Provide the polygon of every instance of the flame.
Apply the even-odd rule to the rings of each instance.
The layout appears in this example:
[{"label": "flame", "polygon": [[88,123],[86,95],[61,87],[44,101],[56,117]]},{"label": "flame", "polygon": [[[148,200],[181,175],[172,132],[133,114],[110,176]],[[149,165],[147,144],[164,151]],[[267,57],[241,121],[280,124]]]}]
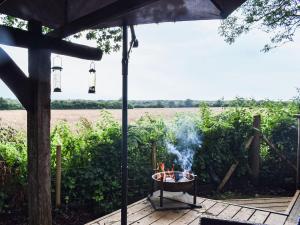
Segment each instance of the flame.
[{"label": "flame", "polygon": [[165,164],[164,163],[160,163],[160,172],[165,172]]},{"label": "flame", "polygon": [[161,180],[162,178],[165,182],[166,180],[166,178],[171,178],[175,180],[175,174],[174,169],[175,165],[173,164],[172,163],[172,167],[171,169],[165,168],[165,163],[161,162],[160,164],[159,162],[159,166],[158,169],[161,174]]},{"label": "flame", "polygon": [[182,172],[175,172],[175,166],[173,163],[171,169],[165,167],[165,163],[161,162],[162,163],[157,163],[157,168],[156,172],[158,172],[157,176],[156,180],[157,179],[164,182],[185,182],[185,180],[191,180],[191,176],[193,176],[192,171],[185,170]]}]

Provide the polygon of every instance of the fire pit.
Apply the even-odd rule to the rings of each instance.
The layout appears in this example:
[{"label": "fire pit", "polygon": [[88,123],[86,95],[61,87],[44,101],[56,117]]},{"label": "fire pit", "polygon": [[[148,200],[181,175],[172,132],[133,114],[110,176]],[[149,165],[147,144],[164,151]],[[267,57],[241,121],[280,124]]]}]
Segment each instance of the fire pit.
[{"label": "fire pit", "polygon": [[[198,207],[200,207],[196,205],[196,196],[197,186],[196,182],[197,176],[189,172],[173,171],[168,171],[164,172],[159,172],[152,175],[152,190],[148,198],[152,205],[156,210],[180,209],[188,209]],[[182,192],[186,198],[187,192],[193,192],[193,203],[189,203],[177,198],[172,198],[175,194],[168,193],[167,196],[164,196],[164,191],[169,192]],[[154,191],[158,189],[160,194],[157,196],[153,196]],[[167,199],[168,203],[165,207],[164,205],[164,199]],[[172,205],[171,202],[176,202]],[[158,202],[158,198],[159,200],[159,205]]]},{"label": "fire pit", "polygon": [[158,186],[163,187],[163,190],[173,192],[187,192],[192,190],[195,179],[195,175],[192,174],[188,172],[172,171],[168,172],[163,172],[155,173],[152,177],[153,180]]}]

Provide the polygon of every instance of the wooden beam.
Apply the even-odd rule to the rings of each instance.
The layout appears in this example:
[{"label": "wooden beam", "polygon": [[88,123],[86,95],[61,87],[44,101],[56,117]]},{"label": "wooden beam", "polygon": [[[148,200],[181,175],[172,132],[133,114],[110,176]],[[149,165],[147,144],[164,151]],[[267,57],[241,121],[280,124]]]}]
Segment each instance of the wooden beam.
[{"label": "wooden beam", "polygon": [[[29,225],[52,225],[51,207],[50,170],[50,87],[51,65],[50,52],[47,50],[35,48],[30,48],[28,52],[28,60],[29,77],[32,81],[32,106],[27,111],[27,125],[28,147],[28,205]],[[42,28],[40,23],[30,21],[28,24],[29,31],[37,35],[41,34]]]},{"label": "wooden beam", "polygon": [[0,48],[0,77],[3,81],[10,89],[15,95],[26,110],[27,109],[31,106],[30,100],[31,98],[30,85],[31,87],[30,81],[23,72],[2,48]]},{"label": "wooden beam", "polygon": [[235,161],[237,162],[233,163],[227,172],[221,183],[219,185],[217,189],[217,191],[221,191],[224,187],[228,181],[229,180],[236,169],[239,163],[239,161]]},{"label": "wooden beam", "polygon": [[98,25],[107,21],[123,17],[134,10],[138,9],[155,2],[160,0],[129,0],[125,1],[123,0],[119,0],[109,5],[94,11],[93,12],[71,22],[55,30],[48,33],[49,36],[54,37],[64,38],[77,33],[81,31],[89,29],[94,28]]},{"label": "wooden beam", "polygon": [[90,60],[101,60],[103,52],[98,48],[94,48],[66,41],[40,34],[34,34],[30,32],[19,29],[1,25],[0,28],[0,44],[18,47],[29,48],[36,48],[47,49],[54,53],[64,55],[85,59]]}]

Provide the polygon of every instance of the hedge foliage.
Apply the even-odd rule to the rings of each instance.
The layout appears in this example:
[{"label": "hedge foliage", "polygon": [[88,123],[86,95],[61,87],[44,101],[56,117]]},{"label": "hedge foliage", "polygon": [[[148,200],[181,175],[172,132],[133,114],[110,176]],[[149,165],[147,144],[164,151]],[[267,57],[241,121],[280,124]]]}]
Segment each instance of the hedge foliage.
[{"label": "hedge foliage", "polygon": [[[201,184],[218,184],[234,161],[240,161],[238,169],[230,183],[249,182],[248,153],[244,146],[253,133],[252,125],[253,115],[261,113],[262,121],[262,131],[277,147],[281,153],[294,163],[296,158],[297,136],[296,119],[292,116],[299,111],[297,103],[283,104],[270,104],[266,103],[263,107],[243,108],[238,107],[226,109],[223,113],[213,114],[205,104],[201,106],[198,115],[179,114],[172,120],[168,122],[160,118],[156,118],[146,115],[129,127],[129,200],[134,201],[144,196],[148,193],[151,183],[150,175],[152,174],[151,159],[151,150],[154,145],[157,149],[158,162],[165,162],[169,168],[175,163],[176,168],[180,169],[179,161],[176,155],[168,152],[167,147],[170,143],[179,150],[185,146],[176,133],[186,120],[191,121],[201,142],[202,143],[191,146],[195,152],[192,164],[192,169],[200,178]],[[80,121],[76,129],[70,127],[67,123],[62,121],[53,128],[51,134],[51,159],[52,193],[54,197],[55,177],[55,157],[56,145],[62,145],[62,193],[64,206],[85,206],[101,215],[114,210],[120,207],[121,190],[121,126],[107,111],[101,111],[98,122],[92,125],[86,118]],[[25,135],[9,127],[0,127],[0,212],[16,207],[22,203],[26,202],[26,169],[27,165],[26,140]],[[281,186],[294,184],[295,172],[270,149],[265,143],[261,145],[261,184],[266,185]]]}]

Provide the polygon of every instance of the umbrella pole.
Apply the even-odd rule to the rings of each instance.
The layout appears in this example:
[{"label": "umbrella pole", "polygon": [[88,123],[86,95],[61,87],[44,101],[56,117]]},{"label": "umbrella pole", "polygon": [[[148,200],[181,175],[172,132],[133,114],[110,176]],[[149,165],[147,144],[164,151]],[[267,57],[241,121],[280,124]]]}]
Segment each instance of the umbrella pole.
[{"label": "umbrella pole", "polygon": [[128,129],[128,31],[126,23],[124,21],[123,28],[123,39],[122,74],[122,128],[122,199],[121,220],[121,224],[123,225],[127,225],[127,205],[128,183]]}]

